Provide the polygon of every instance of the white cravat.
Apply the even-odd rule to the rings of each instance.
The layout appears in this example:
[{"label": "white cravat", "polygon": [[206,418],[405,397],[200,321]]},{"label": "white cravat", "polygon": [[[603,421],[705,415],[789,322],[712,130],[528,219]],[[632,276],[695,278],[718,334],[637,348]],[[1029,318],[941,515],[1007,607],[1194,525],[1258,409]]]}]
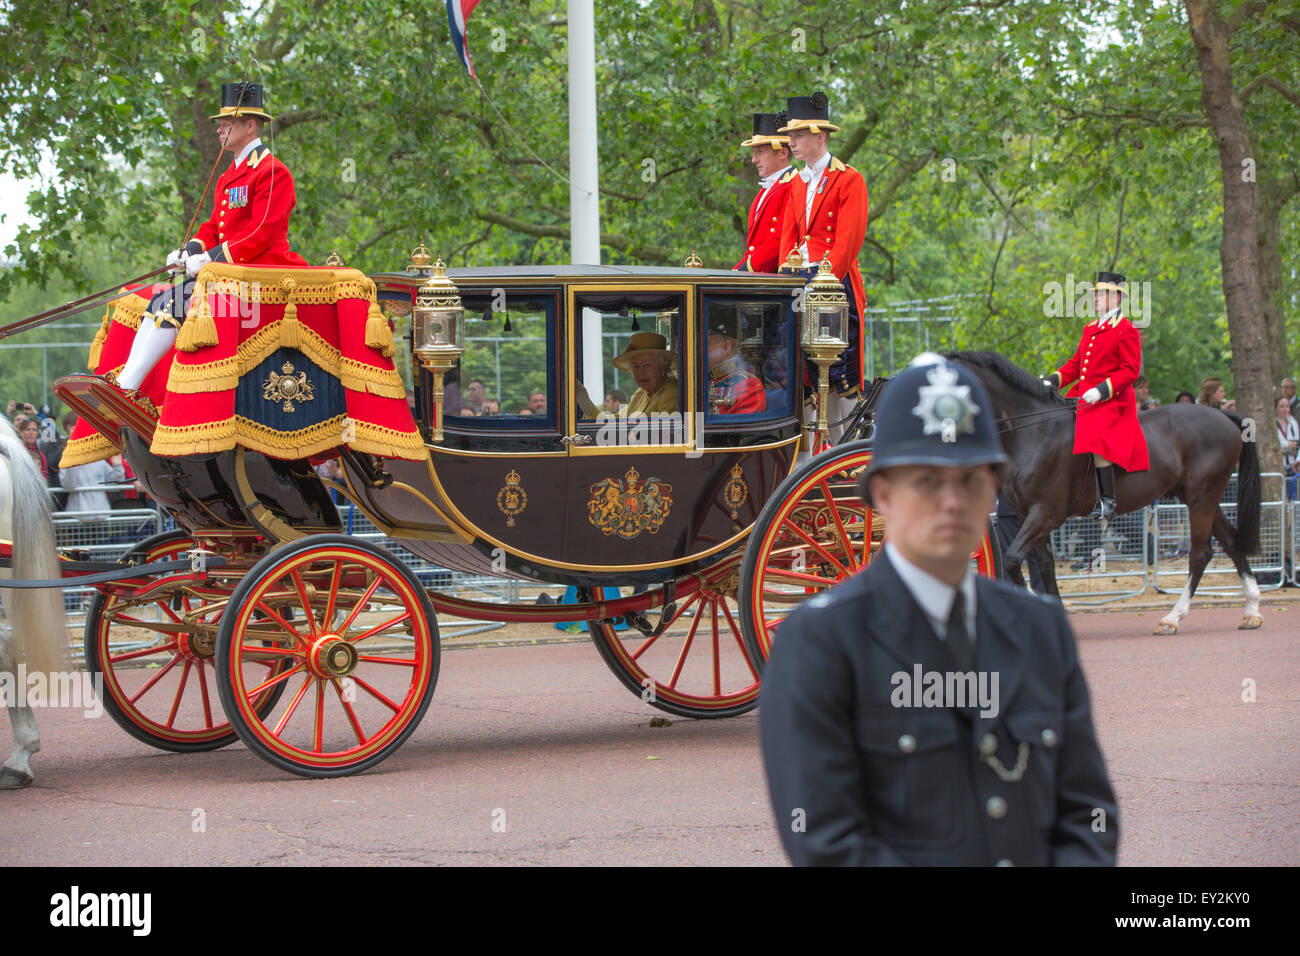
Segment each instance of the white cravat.
[{"label": "white cravat", "polygon": [[238,155],[233,165],[234,167],[238,168],[255,148],[261,145],[261,138],[256,138],[244,147]]},{"label": "white cravat", "polygon": [[759,199],[756,211],[761,210],[772,189],[790,168],[789,165],[783,169],[766,177],[761,178],[759,182],[761,190]]},{"label": "white cravat", "polygon": [[[903,557],[893,543],[887,540],[885,544],[885,551],[892,565],[908,590],[921,608],[937,636],[943,640],[946,635],[947,620],[955,597],[956,589],[913,564]],[[973,643],[975,638],[976,592],[974,573],[969,568],[959,586],[965,598],[965,615],[968,634]]]},{"label": "white cravat", "polygon": [[[806,185],[805,208],[805,222],[806,230],[811,228],[811,212],[818,185],[831,160],[831,155],[829,151],[814,163],[805,167],[799,174]],[[809,251],[806,242],[801,242],[800,250],[803,256],[805,265],[809,265]]]}]

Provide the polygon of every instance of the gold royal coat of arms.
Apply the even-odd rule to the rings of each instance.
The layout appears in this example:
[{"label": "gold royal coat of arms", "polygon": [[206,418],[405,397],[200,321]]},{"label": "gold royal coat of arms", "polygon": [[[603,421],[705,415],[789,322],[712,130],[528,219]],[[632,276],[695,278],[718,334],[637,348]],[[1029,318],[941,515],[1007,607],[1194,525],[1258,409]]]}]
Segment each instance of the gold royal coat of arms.
[{"label": "gold royal coat of arms", "polygon": [[591,486],[591,496],[588,503],[589,522],[607,535],[618,534],[621,538],[632,539],[644,532],[657,533],[668,516],[672,505],[671,485],[653,477],[642,480],[635,467],[630,467],[623,478],[605,478]]}]

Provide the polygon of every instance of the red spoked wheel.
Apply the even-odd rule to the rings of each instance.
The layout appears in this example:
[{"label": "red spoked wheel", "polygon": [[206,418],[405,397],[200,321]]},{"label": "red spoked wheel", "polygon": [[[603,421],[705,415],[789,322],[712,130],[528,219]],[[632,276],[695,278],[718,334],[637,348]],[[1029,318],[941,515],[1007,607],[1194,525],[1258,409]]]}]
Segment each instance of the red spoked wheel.
[{"label": "red spoked wheel", "polygon": [[[810,597],[854,575],[876,557],[885,539],[884,519],[865,502],[858,488],[858,477],[872,461],[871,441],[861,441],[831,448],[809,460],[786,479],[769,500],[750,533],[741,566],[740,585],[741,625],[747,647],[761,669],[770,654],[772,640],[785,616]],[[978,573],[995,578],[1000,575],[1001,556],[991,526],[972,558]]]},{"label": "red spoked wheel", "polygon": [[674,715],[698,718],[733,717],[747,712],[757,705],[759,686],[758,670],[746,649],[739,623],[741,613],[735,596],[737,560],[704,573],[705,583],[698,591],[676,602],[676,611],[667,630],[657,636],[646,636],[633,629],[617,631],[609,621],[595,621],[588,625],[599,654],[621,682],[646,703]]},{"label": "red spoked wheel", "polygon": [[[424,715],[434,692],[440,663],[440,646],[434,610],[416,578],[401,562],[368,542],[340,535],[316,535],[286,545],[263,557],[234,592],[218,633],[216,655],[220,698],[235,730],[249,748],[275,766],[306,777],[335,777],[361,772],[386,759],[408,738]],[[253,701],[276,684],[288,691],[270,711],[259,712]],[[266,678],[266,661],[280,662],[283,669]]]},{"label": "red spoked wheel", "polygon": [[[180,753],[219,749],[238,738],[220,710],[213,659],[219,619],[235,582],[211,576],[208,582],[198,583],[185,578],[152,578],[133,595],[118,591],[98,592],[87,611],[84,646],[87,668],[98,689],[106,711],[129,735],[156,748]],[[124,558],[142,562],[178,559],[195,545],[185,531],[170,531],[151,537],[130,550]],[[254,706],[265,711],[284,689],[275,684],[258,695]],[[269,660],[260,668],[264,677],[272,675],[277,664]]]}]

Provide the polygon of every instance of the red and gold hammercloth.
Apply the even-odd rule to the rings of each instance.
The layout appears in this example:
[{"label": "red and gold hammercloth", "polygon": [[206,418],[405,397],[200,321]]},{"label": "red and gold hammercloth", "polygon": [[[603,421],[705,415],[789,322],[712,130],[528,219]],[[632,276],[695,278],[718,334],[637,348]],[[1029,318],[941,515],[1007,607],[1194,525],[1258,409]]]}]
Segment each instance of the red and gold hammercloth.
[{"label": "red and gold hammercloth", "polygon": [[[101,326],[92,343],[87,366],[96,374],[114,382],[126,362],[143,315],[151,298],[166,288],[165,284],[122,289],[121,297],[109,302]],[[66,468],[104,459],[120,452],[114,440],[102,434],[83,418],[79,418],[62,453],[59,467]],[[174,352],[164,355],[142,383],[140,390],[157,406],[162,404]]]},{"label": "red and gold hammercloth", "polygon": [[[157,397],[149,390],[156,368],[142,389],[161,411],[150,449],[158,456],[185,456],[223,451],[240,446],[282,459],[316,458],[343,446],[382,457],[424,460],[428,454],[407,402],[405,387],[393,362],[394,348],[391,326],[378,307],[374,283],[358,270],[339,268],[290,268],[211,264],[199,272],[185,322],[177,338],[173,361],[165,357],[158,366],[167,369],[165,386]],[[111,370],[111,361],[124,362],[113,336],[117,323],[115,310],[95,370]]]}]

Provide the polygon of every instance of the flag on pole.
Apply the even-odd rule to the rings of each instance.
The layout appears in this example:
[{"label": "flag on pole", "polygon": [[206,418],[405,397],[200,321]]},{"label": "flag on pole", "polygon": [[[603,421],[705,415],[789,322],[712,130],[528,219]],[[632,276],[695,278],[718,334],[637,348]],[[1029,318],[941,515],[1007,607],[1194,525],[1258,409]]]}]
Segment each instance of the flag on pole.
[{"label": "flag on pole", "polygon": [[470,76],[476,79],[467,48],[466,37],[466,23],[474,9],[478,4],[479,0],[446,0],[450,28],[451,38],[458,55]]}]

